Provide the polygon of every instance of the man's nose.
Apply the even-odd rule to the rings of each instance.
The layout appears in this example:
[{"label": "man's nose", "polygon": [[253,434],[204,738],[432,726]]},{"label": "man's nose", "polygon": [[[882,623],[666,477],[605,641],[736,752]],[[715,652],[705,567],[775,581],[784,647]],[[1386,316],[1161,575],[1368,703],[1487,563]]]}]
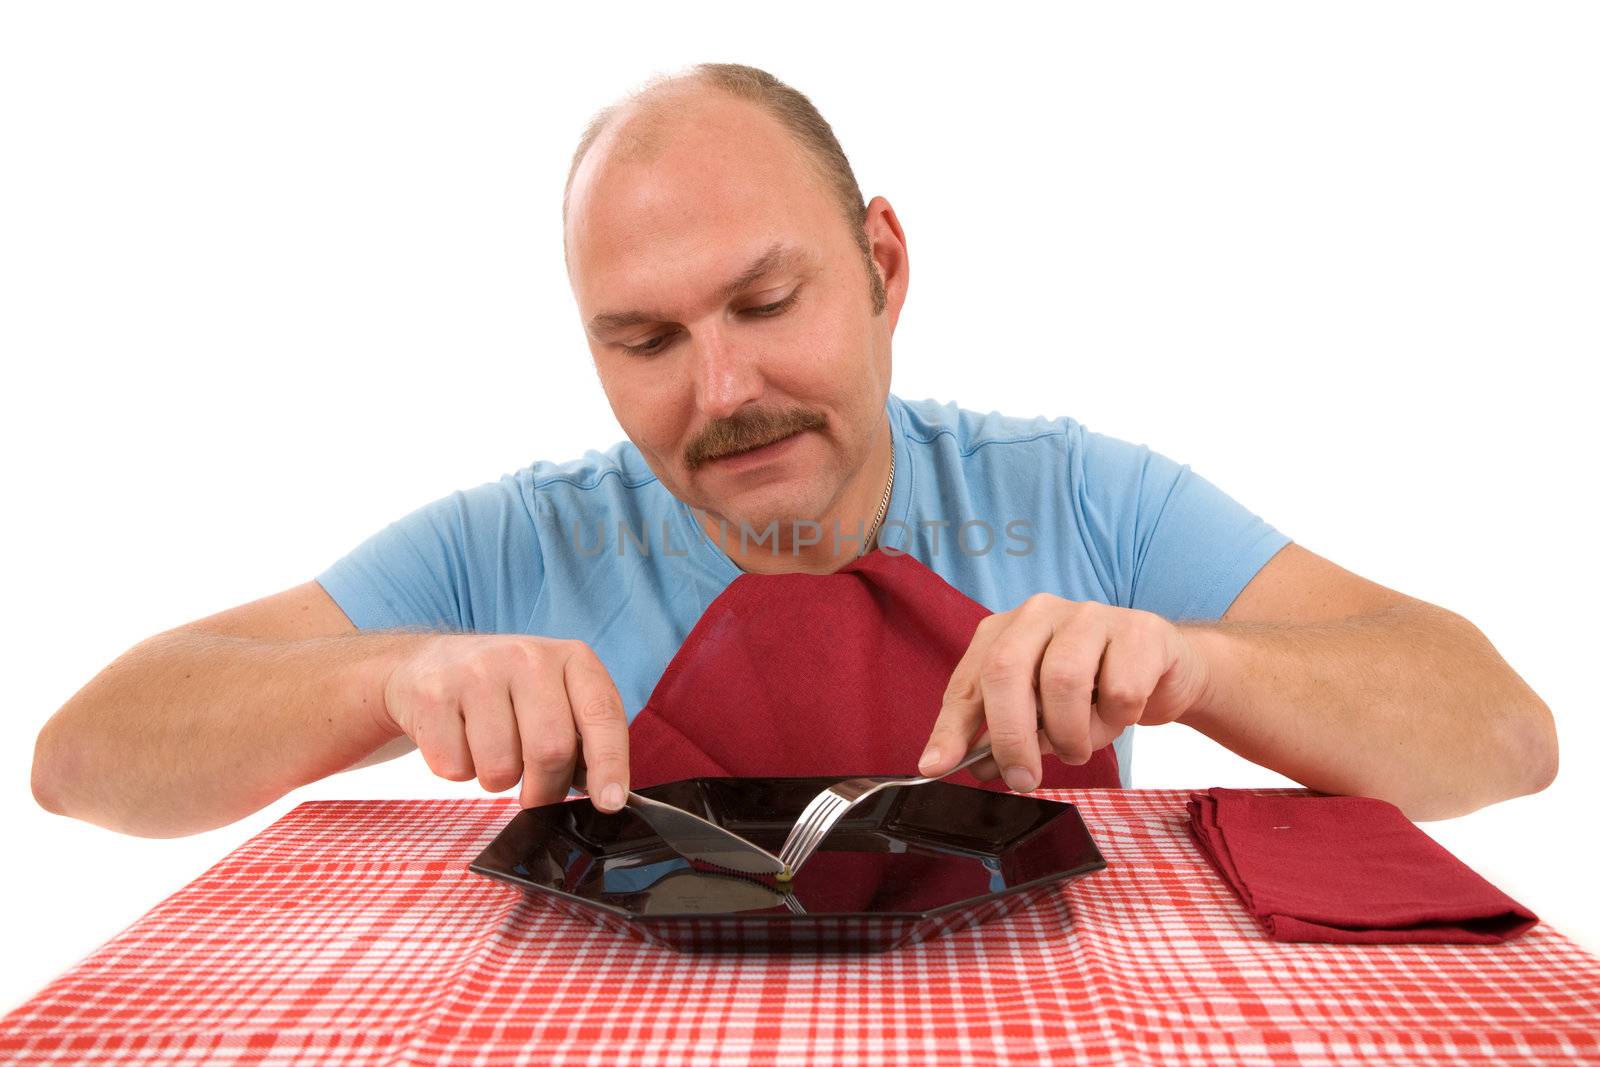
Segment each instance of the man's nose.
[{"label": "man's nose", "polygon": [[698,404],[705,415],[714,419],[727,418],[748,402],[761,396],[763,381],[755,354],[714,327],[690,342],[694,347],[693,371]]}]

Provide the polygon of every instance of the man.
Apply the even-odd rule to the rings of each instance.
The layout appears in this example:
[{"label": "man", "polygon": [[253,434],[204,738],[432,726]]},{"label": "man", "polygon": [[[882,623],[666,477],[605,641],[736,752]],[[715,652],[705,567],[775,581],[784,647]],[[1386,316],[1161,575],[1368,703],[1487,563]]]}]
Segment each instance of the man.
[{"label": "man", "polygon": [[93,679],[40,731],[32,777],[45,808],[132,833],[172,836],[226,824],[324,775],[419,748],[433,773],[498,792],[519,783],[524,806],[563,798],[580,757],[600,807],[617,810],[629,780],[627,722],[704,608],[741,572],[832,572],[869,547],[908,552],[991,611],[952,675],[921,766],[934,773],[954,764],[986,725],[996,758],[976,770],[1022,791],[1038,785],[1044,753],[1078,764],[1110,742],[1128,785],[1129,726],[1182,721],[1242,755],[1319,790],[1384,797],[1416,819],[1448,817],[1547,786],[1557,769],[1551,713],[1465,618],[1367,581],[1296,545],[1195,474],[1146,449],[1091,433],[1070,419],[1020,419],[901,399],[889,393],[891,338],[909,286],[905,234],[886,199],[865,203],[828,125],[801,95],[754,68],[704,64],[600,113],[575,153],[564,209],[569,275],[602,386],[629,441],[564,465],[542,463],[426,506],[377,534],[309,583],[144,640]]}]

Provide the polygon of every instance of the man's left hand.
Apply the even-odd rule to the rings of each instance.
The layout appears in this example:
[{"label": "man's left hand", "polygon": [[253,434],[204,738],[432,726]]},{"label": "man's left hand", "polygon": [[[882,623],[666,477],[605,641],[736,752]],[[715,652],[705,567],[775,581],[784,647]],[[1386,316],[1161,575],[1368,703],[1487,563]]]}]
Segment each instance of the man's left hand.
[{"label": "man's left hand", "polygon": [[971,772],[982,781],[992,779],[1003,771],[1007,786],[1018,792],[1031,791],[1042,780],[1041,751],[1052,751],[1067,764],[1081,765],[1129,726],[1174,722],[1208,696],[1212,681],[1209,664],[1182,631],[1161,616],[1145,611],[1067,600],[1041,592],[1010,611],[990,615],[980,622],[965,654],[953,672],[919,770],[934,776],[959,762],[986,721],[994,755],[974,765]]}]

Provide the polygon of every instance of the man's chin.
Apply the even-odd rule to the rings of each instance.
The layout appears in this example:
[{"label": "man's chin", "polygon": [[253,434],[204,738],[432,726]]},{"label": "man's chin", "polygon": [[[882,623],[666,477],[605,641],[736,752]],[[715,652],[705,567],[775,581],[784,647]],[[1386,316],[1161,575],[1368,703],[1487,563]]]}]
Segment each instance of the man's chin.
[{"label": "man's chin", "polygon": [[[715,504],[700,509],[714,527],[719,524],[736,538],[741,529],[748,531],[747,536],[751,538],[770,536],[769,531],[778,531],[786,541],[794,529],[807,528],[806,523],[816,523],[813,510],[785,494],[786,499],[761,501],[745,500],[728,501],[720,507]],[[759,491],[755,490],[742,496],[754,497],[759,495]]]}]

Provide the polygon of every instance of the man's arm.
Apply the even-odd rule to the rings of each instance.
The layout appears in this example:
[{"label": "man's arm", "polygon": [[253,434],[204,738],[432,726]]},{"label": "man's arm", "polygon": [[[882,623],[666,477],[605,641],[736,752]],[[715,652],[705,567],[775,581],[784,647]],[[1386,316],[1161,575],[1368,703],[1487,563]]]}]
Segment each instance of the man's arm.
[{"label": "man's arm", "polygon": [[1036,594],[1012,610],[984,617],[953,674],[919,768],[927,776],[948,772],[986,723],[995,754],[971,768],[983,780],[1002,773],[1013,790],[1030,791],[1039,783],[1041,750],[1078,766],[1129,726],[1184,721],[1243,756],[1320,791],[1388,799],[1415,820],[1445,818],[1546,787],[1557,772],[1557,747],[1551,712],[1470,623],[1452,613],[1368,582],[1290,543],[1266,563],[1217,623],[1178,622],[1149,611]]},{"label": "man's arm", "polygon": [[264,807],[293,789],[354,765],[405,751],[409,739],[384,715],[383,686],[395,664],[434,634],[360,633],[316,581],[143,640],[99,673],[47,721],[36,742],[31,781],[35,798],[48,810],[124,832],[155,837],[179,836],[224,825]]},{"label": "man's arm", "polygon": [[418,747],[432,773],[452,781],[478,780],[487,791],[500,792],[520,782],[523,808],[565,798],[578,760],[583,759],[596,805],[608,813],[623,808],[628,780],[628,723],[620,695],[600,659],[583,642],[530,635],[392,630],[360,633],[316,581],[144,640],[101,672],[46,723],[36,745],[33,773],[34,796],[47,810],[144,836],[178,836],[223,825],[263,807],[300,785]]},{"label": "man's arm", "polygon": [[1180,623],[1177,628],[1200,651],[1210,668],[1211,687],[1180,719],[1243,757],[1320,791],[1387,799],[1416,821],[1459,816],[1496,801],[1540,791],[1553,781],[1559,764],[1556,734],[1551,711],[1473,624],[1459,615],[1368,581],[1291,542],[1262,568],[1216,623]]}]

